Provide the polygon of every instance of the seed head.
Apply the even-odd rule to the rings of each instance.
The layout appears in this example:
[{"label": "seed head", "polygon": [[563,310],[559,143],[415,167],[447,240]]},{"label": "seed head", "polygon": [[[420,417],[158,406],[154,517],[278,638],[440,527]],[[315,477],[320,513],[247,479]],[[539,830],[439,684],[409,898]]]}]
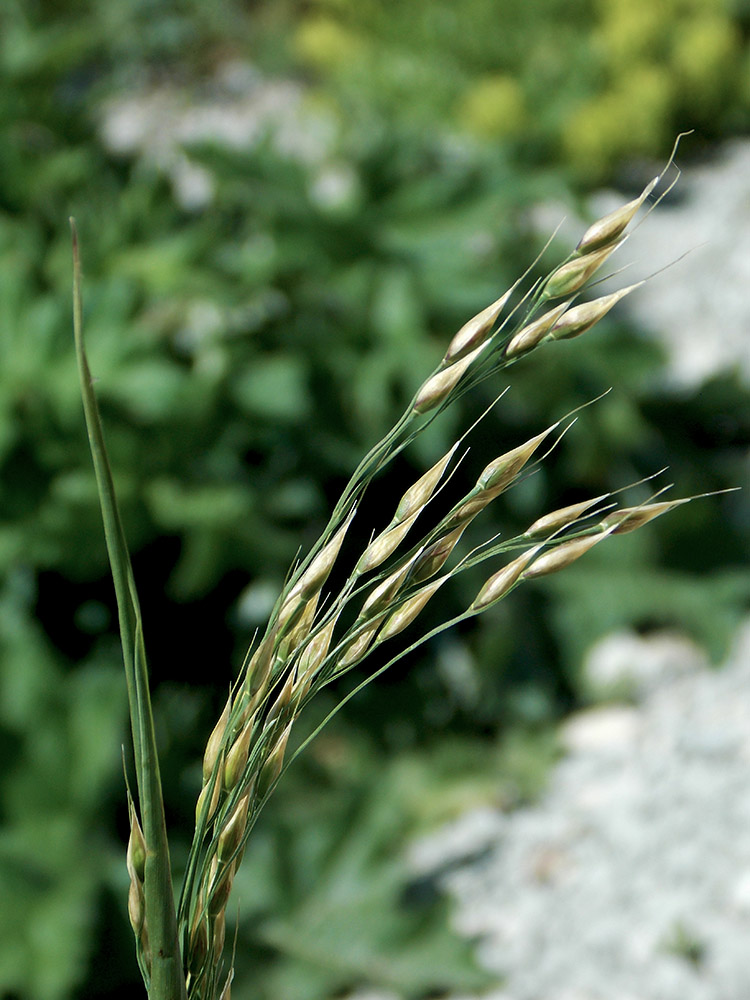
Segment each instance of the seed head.
[{"label": "seed head", "polygon": [[362,658],[362,657],[370,645],[386,613],[381,613],[370,625],[362,629],[344,649],[337,659],[337,668],[342,669],[351,665]]},{"label": "seed head", "polygon": [[523,444],[496,459],[485,467],[477,482],[477,487],[496,496],[505,489],[517,476],[539,446],[551,432],[560,425],[558,421],[536,436]]},{"label": "seed head", "polygon": [[420,511],[416,510],[411,516],[392,527],[388,528],[378,536],[370,543],[357,564],[357,572],[362,575],[382,564],[395,550],[410,529]]},{"label": "seed head", "polygon": [[130,832],[126,857],[127,869],[131,879],[143,883],[145,876],[145,866],[147,851],[145,839],[132,802],[129,804],[130,822]]},{"label": "seed head", "polygon": [[217,855],[220,863],[224,864],[230,861],[241,843],[246,828],[250,794],[246,793],[241,799],[226,822],[219,837]]},{"label": "seed head", "polygon": [[208,782],[212,774],[226,735],[232,704],[231,693],[220,717],[209,738],[204,755],[203,764],[203,783]]},{"label": "seed head", "polygon": [[505,349],[505,356],[509,358],[516,357],[533,349],[544,339],[549,331],[570,305],[570,299],[546,312],[539,318],[525,326],[512,337]]},{"label": "seed head", "polygon": [[584,537],[563,542],[553,549],[540,556],[523,574],[523,579],[533,579],[559,571],[570,565],[605,538],[606,534],[602,533],[597,535]]},{"label": "seed head", "polygon": [[483,586],[470,606],[469,611],[477,612],[482,611],[496,603],[510,591],[519,579],[526,566],[540,548],[536,547],[525,552],[490,577]]},{"label": "seed head", "polygon": [[455,334],[444,356],[444,362],[453,363],[484,342],[511,294],[512,288],[494,302],[471,319]]},{"label": "seed head", "polygon": [[343,524],[337,531],[332,538],[314,558],[294,587],[289,595],[289,599],[297,595],[307,602],[319,593],[332,569],[355,511],[352,511]]},{"label": "seed head", "polygon": [[313,636],[301,652],[297,667],[298,685],[304,679],[310,679],[328,652],[337,619],[334,617]]},{"label": "seed head", "polygon": [[479,356],[487,345],[485,342],[458,361],[443,369],[427,379],[418,392],[413,408],[414,412],[421,414],[427,413],[445,400],[451,393],[473,361]]},{"label": "seed head", "polygon": [[534,522],[525,533],[525,537],[533,538],[548,535],[561,529],[572,523],[586,511],[600,501],[606,498],[606,494],[590,500],[564,507],[543,516]]},{"label": "seed head", "polygon": [[548,299],[568,296],[578,291],[617,248],[620,243],[614,243],[573,259],[557,268],[546,281],[543,290],[544,297]]},{"label": "seed head", "polygon": [[393,519],[395,523],[401,522],[423,508],[433,493],[440,480],[458,445],[456,444],[429,470],[406,491],[400,501]]},{"label": "seed head", "polygon": [[571,339],[585,332],[593,326],[614,307],[616,303],[635,289],[641,286],[644,282],[639,282],[616,292],[579,305],[567,310],[553,326],[549,335],[552,340]]},{"label": "seed head", "polygon": [[286,746],[291,729],[292,722],[287,727],[283,732],[262,767],[257,781],[256,792],[257,797],[261,802],[281,774]]},{"label": "seed head", "polygon": [[443,566],[461,537],[466,527],[465,523],[455,528],[429,546],[417,557],[411,577],[414,583],[423,582],[431,577]]},{"label": "seed head", "polygon": [[613,512],[605,517],[600,524],[601,528],[615,534],[627,533],[641,527],[655,518],[689,501],[689,497],[676,500],[648,504],[638,507],[623,508]]},{"label": "seed head", "polygon": [[418,615],[433,595],[451,574],[448,574],[429,584],[403,603],[386,621],[378,636],[378,641],[381,642],[394,636],[407,627]]},{"label": "seed head", "polygon": [[660,177],[656,176],[644,189],[640,196],[604,216],[595,222],[587,229],[576,248],[580,254],[588,253],[610,244],[619,238],[646,199],[658,184]]},{"label": "seed head", "polygon": [[227,753],[224,766],[223,777],[225,791],[231,791],[237,784],[241,777],[248,759],[249,751],[254,725],[254,717],[251,717],[242,730]]}]

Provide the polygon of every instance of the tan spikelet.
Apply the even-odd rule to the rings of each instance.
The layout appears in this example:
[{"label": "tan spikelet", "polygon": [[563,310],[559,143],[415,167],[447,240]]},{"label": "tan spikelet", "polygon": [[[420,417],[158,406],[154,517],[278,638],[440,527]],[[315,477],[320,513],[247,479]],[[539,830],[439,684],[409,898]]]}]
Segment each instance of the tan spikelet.
[{"label": "tan spikelet", "polygon": [[587,552],[607,536],[603,533],[598,535],[579,538],[564,542],[555,548],[541,555],[523,574],[523,579],[532,579],[553,573],[566,568]]},{"label": "tan spikelet", "polygon": [[379,612],[387,607],[401,588],[417,558],[416,554],[406,564],[395,571],[373,589],[364,603],[358,617],[359,622],[371,618]]},{"label": "tan spikelet", "polygon": [[613,534],[621,534],[636,530],[655,518],[689,501],[688,497],[676,500],[648,504],[638,507],[622,508],[606,516],[599,525],[603,530],[607,530]]},{"label": "tan spikelet", "polygon": [[273,664],[275,660],[276,627],[263,639],[250,660],[247,670],[246,691],[249,701],[248,707],[253,711],[266,692]]},{"label": "tan spikelet", "polygon": [[509,485],[518,475],[540,445],[552,431],[558,427],[560,422],[558,421],[542,432],[516,448],[502,455],[487,465],[477,481],[477,486],[484,491],[490,492],[495,496]]},{"label": "tan spikelet", "polygon": [[222,954],[225,942],[225,934],[226,928],[225,913],[223,910],[218,913],[214,922],[212,938],[212,948],[215,959],[219,959]]},{"label": "tan spikelet", "polygon": [[280,736],[274,748],[261,768],[256,787],[257,791],[257,798],[262,801],[281,773],[286,747],[291,729],[293,723],[290,723]]},{"label": "tan spikelet", "polygon": [[357,564],[357,573],[363,574],[372,570],[379,566],[393,553],[410,529],[420,512],[419,509],[410,517],[387,529],[379,535],[370,543]]},{"label": "tan spikelet", "polygon": [[145,897],[143,887],[140,881],[134,878],[131,878],[128,895],[128,913],[130,922],[137,939],[139,937],[144,926],[145,918]]},{"label": "tan spikelet", "polygon": [[300,654],[297,669],[298,678],[307,678],[311,680],[313,674],[327,654],[337,621],[335,615],[312,637]]},{"label": "tan spikelet", "polygon": [[293,673],[290,673],[283,687],[269,708],[265,722],[269,723],[284,713],[291,701],[294,684],[294,678]]},{"label": "tan spikelet", "polygon": [[232,699],[231,694],[227,700],[225,707],[209,738],[203,758],[203,783],[208,782],[212,774],[227,732],[227,727],[232,706]]},{"label": "tan spikelet", "polygon": [[403,521],[422,508],[432,495],[459,444],[456,444],[429,470],[405,492],[398,505],[393,519],[395,523]]},{"label": "tan spikelet", "polygon": [[350,666],[361,658],[370,646],[381,622],[385,616],[381,614],[378,618],[371,623],[368,627],[362,629],[343,650],[336,660],[337,669],[342,669]]},{"label": "tan spikelet", "polygon": [[645,187],[640,196],[600,218],[587,229],[576,248],[579,253],[584,254],[610,244],[619,238],[644,202],[654,189],[660,180],[658,175]]},{"label": "tan spikelet", "polygon": [[508,593],[520,578],[523,571],[535,554],[539,551],[539,546],[523,553],[489,578],[483,586],[470,606],[469,611],[482,611],[496,603]]},{"label": "tan spikelet", "polygon": [[644,283],[639,282],[616,292],[579,305],[571,308],[555,323],[549,334],[550,339],[554,340],[571,339],[580,335],[588,330],[598,322],[624,297]]},{"label": "tan spikelet", "polygon": [[434,581],[423,588],[394,611],[386,621],[378,636],[378,641],[382,642],[396,635],[408,626],[418,615],[423,609],[429,600],[449,576],[447,575]]},{"label": "tan spikelet", "polygon": [[505,356],[509,358],[516,357],[533,349],[546,337],[552,327],[563,315],[570,304],[570,299],[549,310],[537,319],[526,325],[512,337],[505,349]]},{"label": "tan spikelet", "polygon": [[354,515],[353,511],[330,540],[314,558],[295,586],[292,592],[298,594],[306,601],[312,599],[321,589],[332,569]]},{"label": "tan spikelet", "polygon": [[246,828],[250,797],[250,793],[246,793],[241,799],[224,825],[220,834],[217,853],[218,858],[221,863],[225,863],[231,860],[233,855],[240,845]]},{"label": "tan spikelet", "polygon": [[427,380],[419,390],[413,408],[415,412],[422,414],[426,413],[435,408],[449,396],[469,367],[479,356],[487,345],[482,344],[465,357],[438,372]]},{"label": "tan spikelet", "polygon": [[435,574],[443,566],[465,531],[466,524],[461,524],[430,545],[417,556],[411,578],[415,583],[423,582]]},{"label": "tan spikelet", "polygon": [[209,822],[214,815],[218,806],[221,797],[222,787],[222,783],[219,777],[213,784],[213,788],[210,781],[202,787],[196,805],[196,828],[203,821]]},{"label": "tan spikelet", "polygon": [[212,875],[211,887],[209,893],[208,908],[209,916],[214,919],[223,913],[230,895],[234,876],[235,865],[217,866]]},{"label": "tan spikelet", "polygon": [[535,521],[525,532],[526,537],[533,538],[551,534],[571,524],[587,510],[608,496],[605,494],[592,499],[558,509],[543,516]]},{"label": "tan spikelet", "polygon": [[460,359],[467,353],[483,343],[490,332],[511,294],[514,289],[510,288],[498,299],[475,316],[462,326],[452,339],[444,356],[444,362],[452,363]]},{"label": "tan spikelet", "polygon": [[145,877],[145,867],[147,851],[145,839],[131,800],[129,804],[130,822],[130,832],[126,855],[126,864],[131,880],[135,879],[142,883]]},{"label": "tan spikelet", "polygon": [[230,791],[236,786],[241,777],[247,763],[254,726],[254,716],[245,725],[227,752],[223,770],[223,781],[225,790]]},{"label": "tan spikelet", "polygon": [[208,925],[207,917],[204,912],[200,912],[197,916],[191,932],[188,959],[188,965],[193,974],[198,974],[203,967],[209,952]]},{"label": "tan spikelet", "polygon": [[578,291],[618,247],[620,243],[615,243],[576,258],[556,269],[550,276],[544,286],[543,292],[544,298],[557,298],[563,296],[568,296]]}]

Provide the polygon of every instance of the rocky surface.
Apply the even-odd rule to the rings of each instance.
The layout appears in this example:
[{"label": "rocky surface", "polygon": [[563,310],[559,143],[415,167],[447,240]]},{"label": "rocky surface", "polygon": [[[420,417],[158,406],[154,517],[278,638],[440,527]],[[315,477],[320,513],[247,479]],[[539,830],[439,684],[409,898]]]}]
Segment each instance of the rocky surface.
[{"label": "rocky surface", "polygon": [[550,777],[548,791],[536,805],[509,814],[488,810],[471,813],[414,848],[412,862],[419,873],[434,873],[455,902],[456,929],[476,939],[479,960],[501,983],[485,1000],[748,1000],[750,989],[750,621],[738,635],[732,655],[723,669],[710,669],[697,649],[679,637],[658,636],[649,641],[628,635],[612,637],[594,651],[586,667],[595,686],[630,685],[631,702],[603,705],[571,717],[560,733],[567,752]]}]

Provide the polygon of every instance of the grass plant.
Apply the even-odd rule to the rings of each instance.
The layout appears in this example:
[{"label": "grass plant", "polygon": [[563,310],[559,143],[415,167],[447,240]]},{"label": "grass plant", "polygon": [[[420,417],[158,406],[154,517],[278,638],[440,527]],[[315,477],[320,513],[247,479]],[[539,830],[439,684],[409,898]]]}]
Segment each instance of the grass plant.
[{"label": "grass plant", "polygon": [[[633,531],[688,500],[659,498],[661,489],[638,506],[619,506],[614,494],[605,494],[543,514],[519,536],[489,539],[473,549],[462,548],[467,527],[501,494],[533,471],[576,419],[569,413],[508,452],[492,458],[467,493],[448,501],[465,434],[401,495],[387,524],[376,524],[365,551],[350,553],[346,536],[369,484],[460,396],[543,346],[586,333],[638,284],[608,294],[585,297],[626,237],[632,221],[664,180],[670,164],[634,199],[590,226],[571,255],[540,280],[530,277],[538,261],[508,291],[459,329],[435,370],[425,379],[396,423],[360,462],[341,495],[319,540],[291,569],[265,629],[251,647],[206,746],[192,842],[179,895],[174,895],[141,614],[84,345],[78,240],[73,222],[75,338],[84,408],[116,592],[132,730],[136,794],[128,796],[131,833],[126,855],[130,886],[128,906],[140,969],[151,1000],[229,1000],[233,977],[232,946],[226,942],[226,914],[233,882],[257,818],[287,767],[321,728],[295,747],[294,724],[312,698],[333,681],[356,669],[361,679],[346,700],[411,651],[444,630],[483,613],[524,583],[565,569],[610,536]],[[400,644],[394,642],[452,577],[487,563],[487,579],[461,614]]]}]

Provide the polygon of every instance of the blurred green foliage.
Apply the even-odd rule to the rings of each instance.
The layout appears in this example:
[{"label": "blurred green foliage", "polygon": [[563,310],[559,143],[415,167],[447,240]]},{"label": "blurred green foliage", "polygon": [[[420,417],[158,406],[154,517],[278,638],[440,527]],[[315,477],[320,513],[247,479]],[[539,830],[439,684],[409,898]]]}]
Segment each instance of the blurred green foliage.
[{"label": "blurred green foliage", "polygon": [[[0,574],[0,793],[0,994],[27,1000],[113,996],[139,988],[125,911],[125,810],[118,750],[127,728],[96,493],[86,448],[71,340],[68,214],[77,216],[83,245],[87,339],[146,618],[176,865],[185,858],[203,743],[245,647],[267,611],[299,546],[311,544],[356,460],[386,429],[457,327],[519,275],[540,247],[524,209],[542,198],[568,198],[568,185],[607,176],[627,153],[664,155],[677,127],[698,126],[705,141],[747,121],[747,11],[717,2],[625,3],[365,3],[264,4],[83,0],[8,0],[0,13],[0,340]],[[384,983],[383,954],[389,955],[390,987],[407,997],[479,986],[465,947],[450,940],[428,885],[415,892],[400,853],[407,836],[474,804],[512,805],[537,791],[553,751],[549,725],[582,697],[577,672],[587,646],[614,627],[677,624],[720,654],[748,599],[746,501],[732,497],[692,505],[537,588],[525,587],[477,628],[447,637],[357,697],[292,772],[260,828],[246,863],[238,962],[249,966],[235,995],[317,1000],[360,984]],[[750,432],[750,395],[729,375],[693,393],[665,394],[656,349],[633,330],[613,322],[606,329],[514,368],[513,389],[474,433],[461,474],[468,481],[487,461],[612,384],[616,390],[584,414],[559,449],[484,522],[480,537],[526,525],[546,509],[622,486],[669,463],[681,494],[739,485]],[[302,77],[302,116],[327,130],[317,156],[289,154],[267,123],[255,144],[194,141],[184,155],[212,181],[212,195],[202,206],[181,204],[159,161],[136,152],[115,155],[101,138],[102,109],[110,97],[142,95],[166,81],[204,102],[218,66],[247,59],[267,73]],[[400,493],[504,387],[490,386],[432,428],[363,506],[351,543],[362,545]],[[467,606],[483,580],[466,573],[445,597],[445,616]],[[322,699],[312,728],[346,688]],[[349,935],[345,964],[334,931]]]}]

